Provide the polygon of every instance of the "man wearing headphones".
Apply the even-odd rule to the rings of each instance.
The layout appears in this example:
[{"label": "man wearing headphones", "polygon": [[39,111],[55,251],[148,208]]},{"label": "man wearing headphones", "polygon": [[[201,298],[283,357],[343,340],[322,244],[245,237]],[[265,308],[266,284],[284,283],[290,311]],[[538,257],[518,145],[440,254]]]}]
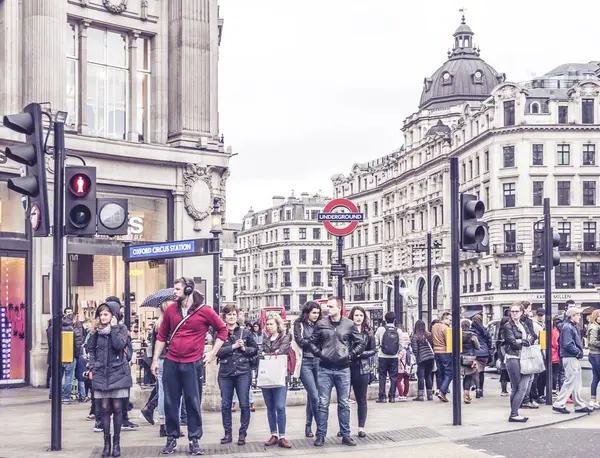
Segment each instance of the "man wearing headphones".
[{"label": "man wearing headphones", "polygon": [[[224,323],[211,307],[204,304],[204,296],[196,290],[192,278],[182,277],[174,281],[174,289],[176,301],[165,310],[157,338],[152,364],[152,372],[158,376],[158,359],[166,345],[167,351],[163,369],[163,384],[164,388],[167,443],[160,453],[171,454],[176,450],[177,440],[180,436],[180,421],[179,412],[182,393],[187,410],[188,420],[189,451],[191,455],[203,455],[204,451],[199,446],[199,441],[203,434],[200,410],[204,370],[204,364],[215,360],[215,355],[229,335]],[[206,335],[211,326],[216,334],[212,351],[205,355],[204,350]]]}]

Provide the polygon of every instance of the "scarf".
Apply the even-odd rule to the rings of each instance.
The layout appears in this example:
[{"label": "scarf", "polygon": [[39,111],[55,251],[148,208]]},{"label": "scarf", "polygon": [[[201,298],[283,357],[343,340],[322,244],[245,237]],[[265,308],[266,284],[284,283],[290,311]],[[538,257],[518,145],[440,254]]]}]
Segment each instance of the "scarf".
[{"label": "scarf", "polygon": [[111,330],[111,326],[109,323],[107,326],[98,330],[98,333],[102,335],[106,335],[110,334]]}]

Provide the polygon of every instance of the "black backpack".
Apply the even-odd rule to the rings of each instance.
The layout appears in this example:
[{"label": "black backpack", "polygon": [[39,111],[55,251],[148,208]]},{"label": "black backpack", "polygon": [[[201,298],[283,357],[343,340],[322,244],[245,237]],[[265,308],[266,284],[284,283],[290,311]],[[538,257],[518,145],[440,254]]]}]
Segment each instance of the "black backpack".
[{"label": "black backpack", "polygon": [[391,326],[386,326],[385,331],[382,337],[381,342],[381,350],[383,354],[393,356],[397,355],[399,351],[400,347],[400,341],[397,329]]}]

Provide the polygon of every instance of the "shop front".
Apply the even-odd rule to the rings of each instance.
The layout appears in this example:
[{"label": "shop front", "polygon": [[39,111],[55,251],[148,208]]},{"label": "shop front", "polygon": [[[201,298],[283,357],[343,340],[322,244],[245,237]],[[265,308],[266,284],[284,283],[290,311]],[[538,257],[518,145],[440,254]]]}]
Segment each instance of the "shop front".
[{"label": "shop front", "polygon": [[30,260],[31,246],[29,235],[26,231],[24,207],[20,196],[8,190],[7,183],[8,176],[0,175],[0,364],[0,387],[20,385],[27,383],[29,379],[29,365],[27,356],[31,345],[31,301],[30,286],[31,271]]},{"label": "shop front", "polygon": [[[172,194],[165,192],[128,188],[118,193],[118,197],[127,197],[129,204],[129,228],[127,236],[107,238],[70,238],[67,243],[68,263],[67,268],[68,302],[83,321],[94,319],[96,308],[109,296],[118,296],[124,304],[125,278],[125,265],[122,258],[122,246],[127,243],[141,243],[162,242],[173,240],[174,228],[174,220]],[[131,262],[130,269],[132,338],[144,340],[147,327],[157,315],[154,309],[139,308],[140,303],[149,295],[171,284],[173,277],[173,267],[170,260]],[[98,197],[114,197],[117,193],[99,187]]]}]

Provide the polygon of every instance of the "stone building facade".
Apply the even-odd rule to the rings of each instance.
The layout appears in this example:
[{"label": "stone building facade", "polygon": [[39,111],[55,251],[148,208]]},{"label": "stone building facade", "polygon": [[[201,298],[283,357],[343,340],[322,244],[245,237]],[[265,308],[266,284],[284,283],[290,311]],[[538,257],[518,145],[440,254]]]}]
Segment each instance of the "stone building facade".
[{"label": "stone building facade", "polygon": [[241,308],[248,313],[249,318],[255,320],[259,319],[261,307],[282,306],[291,317],[297,316],[301,307],[306,301],[326,298],[333,293],[332,281],[329,275],[334,243],[317,217],[330,199],[318,194],[312,196],[304,192],[300,198],[292,196],[287,199],[279,196],[273,197],[273,207],[257,212],[251,210],[244,218],[242,230],[238,234],[238,244],[236,252],[238,263],[238,302]]},{"label": "stone building facade", "polygon": [[[123,296],[124,273],[121,251],[124,242],[160,242],[211,236],[211,212],[215,201],[226,215],[226,181],[229,175],[229,152],[219,131],[218,88],[218,58],[223,26],[216,0],[185,1],[181,0],[5,0],[0,3],[0,110],[1,114],[19,113],[28,102],[48,102],[45,108],[53,114],[60,110],[69,112],[66,128],[67,152],[82,157],[88,165],[97,167],[98,197],[120,196],[129,198],[129,235],[117,239],[69,238],[66,244],[65,303],[84,316],[92,316],[94,307],[109,295]],[[19,196],[6,189],[6,179],[19,174],[19,167],[0,156],[0,265],[2,277],[0,307],[8,311],[8,322],[24,336],[11,339],[11,370],[0,384],[46,384],[46,328],[50,313],[52,279],[51,239],[32,238]],[[199,257],[148,263],[134,263],[131,267],[131,303],[138,330],[153,316],[155,311],[137,308],[145,296],[172,283],[173,278],[182,274],[206,281],[200,287],[212,292],[212,257]],[[24,141],[20,135],[0,126],[0,147]],[[48,160],[48,178],[52,205],[53,172]],[[66,165],[82,165],[77,158],[69,158]]]},{"label": "stone building facade", "polygon": [[220,274],[220,305],[237,305],[238,277],[237,279],[238,271],[237,258],[235,252],[237,248],[238,233],[242,230],[242,225],[237,223],[228,223],[224,227],[221,239]]},{"label": "stone building facade", "polygon": [[[473,33],[464,20],[454,34],[454,45],[445,63],[429,78],[425,78],[418,111],[406,118],[403,125],[404,146],[379,160],[353,166],[350,176],[338,175],[332,177],[335,197],[347,197],[363,208],[369,207],[369,216],[359,225],[374,235],[374,226],[379,228],[381,247],[368,245],[346,250],[346,263],[355,264],[362,258],[363,265],[374,269],[378,260],[384,286],[383,310],[395,310],[404,325],[410,329],[419,315],[428,320],[450,308],[450,192],[449,157],[458,157],[460,162],[460,191],[477,195],[486,205],[485,219],[489,225],[490,254],[461,254],[461,303],[465,313],[482,313],[486,321],[499,319],[512,301],[528,299],[538,307],[544,303],[543,277],[532,269],[532,253],[539,240],[534,234],[533,224],[542,218],[543,197],[551,198],[553,226],[561,233],[561,264],[554,270],[552,279],[554,311],[568,299],[573,299],[589,311],[600,306],[600,256],[598,231],[600,171],[597,158],[600,141],[600,99],[599,62],[561,65],[547,74],[526,83],[511,83],[481,59],[479,50],[473,43]],[[425,239],[429,231],[433,238],[431,287],[433,316],[427,317],[427,287]],[[351,292],[372,287],[375,278],[365,274],[359,278],[347,278]],[[366,296],[355,303],[368,303],[370,299]]]}]

